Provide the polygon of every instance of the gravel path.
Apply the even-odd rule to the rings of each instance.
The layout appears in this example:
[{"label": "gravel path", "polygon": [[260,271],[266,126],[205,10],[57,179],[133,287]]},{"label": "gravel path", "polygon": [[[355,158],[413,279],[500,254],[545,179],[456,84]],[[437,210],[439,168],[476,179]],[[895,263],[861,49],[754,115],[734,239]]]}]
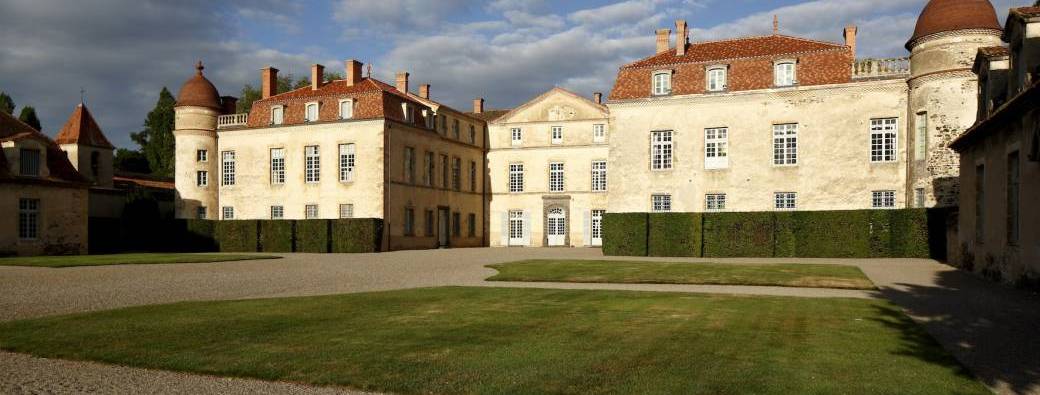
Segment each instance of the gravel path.
[{"label": "gravel path", "polygon": [[[483,248],[348,255],[294,254],[278,260],[162,265],[131,265],[53,269],[0,266],[0,320],[5,320],[191,300],[214,300],[317,295],[451,285],[696,292],[812,297],[887,298],[900,305],[984,382],[1001,393],[1040,393],[1040,297],[995,285],[929,260],[897,259],[850,260],[836,259],[754,259],[641,258],[656,261],[701,261],[743,263],[825,263],[858,265],[881,291],[702,285],[524,283],[482,281],[496,272],[483,265],[526,259],[632,259],[603,257],[597,249],[495,249]],[[335,389],[164,372],[91,363],[50,360],[0,352],[0,393],[337,393]]]}]

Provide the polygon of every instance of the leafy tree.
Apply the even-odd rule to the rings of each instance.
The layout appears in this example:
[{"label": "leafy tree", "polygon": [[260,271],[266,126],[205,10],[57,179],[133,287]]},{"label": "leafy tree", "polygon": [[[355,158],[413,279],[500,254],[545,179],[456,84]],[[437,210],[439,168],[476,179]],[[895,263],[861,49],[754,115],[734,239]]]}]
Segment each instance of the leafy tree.
[{"label": "leafy tree", "polygon": [[19,120],[28,125],[34,128],[35,130],[40,131],[42,130],[40,121],[33,106],[24,106],[19,116]]},{"label": "leafy tree", "polygon": [[15,103],[11,97],[7,93],[0,91],[0,111],[13,115],[13,112],[15,108]]},{"label": "leafy tree", "polygon": [[114,168],[121,171],[147,174],[151,173],[148,160],[144,153],[134,150],[120,148],[115,152],[114,163]]},{"label": "leafy tree", "polygon": [[174,107],[176,100],[165,86],[161,91],[157,102],[153,110],[148,114],[144,124],[145,129],[137,133],[131,133],[131,139],[140,146],[142,151],[148,162],[152,174],[165,177],[170,177],[174,176],[175,152],[173,132],[174,128]]}]

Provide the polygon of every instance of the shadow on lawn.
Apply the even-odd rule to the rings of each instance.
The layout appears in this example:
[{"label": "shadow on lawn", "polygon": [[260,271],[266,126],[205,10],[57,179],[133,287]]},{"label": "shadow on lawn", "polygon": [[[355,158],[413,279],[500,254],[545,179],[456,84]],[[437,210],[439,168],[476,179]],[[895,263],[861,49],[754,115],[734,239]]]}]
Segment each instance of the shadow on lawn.
[{"label": "shadow on lawn", "polygon": [[[894,287],[881,287],[878,294],[902,307],[906,313],[917,321],[980,380],[991,387],[1004,387],[1016,393],[1040,393],[1040,297],[1025,291],[1007,287],[984,280],[962,271],[939,271],[935,280],[936,286],[898,284]],[[949,359],[938,357],[927,346],[934,343],[919,331],[906,327],[910,324],[896,316],[901,313],[887,308],[880,312],[884,315],[883,322],[904,333],[904,353],[932,363],[950,364]]]}]

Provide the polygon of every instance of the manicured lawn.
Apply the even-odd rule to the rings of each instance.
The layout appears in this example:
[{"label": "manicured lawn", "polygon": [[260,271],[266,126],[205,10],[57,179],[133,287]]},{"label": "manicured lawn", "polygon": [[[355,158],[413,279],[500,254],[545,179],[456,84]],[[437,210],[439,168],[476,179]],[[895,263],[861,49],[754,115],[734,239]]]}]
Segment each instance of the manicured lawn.
[{"label": "manicured lawn", "polygon": [[698,284],[778,286],[856,289],[876,289],[873,284],[856,266],[816,264],[743,264],[683,263],[632,261],[548,260],[529,260],[487,266],[500,272],[487,280],[496,281],[606,283]]},{"label": "manicured lawn", "polygon": [[0,349],[57,358],[94,360],[125,365],[228,376],[241,376],[403,393],[465,393],[816,394],[985,394],[989,392],[947,354],[927,334],[890,303],[879,300],[754,297],[646,292],[451,287],[299,298],[181,303],[0,323]]},{"label": "manicured lawn", "polygon": [[268,255],[208,254],[176,253],[138,253],[131,254],[93,255],[65,256],[17,257],[7,258],[0,258],[0,266],[27,266],[59,268],[64,267],[138,264],[198,263],[266,259],[276,259],[281,257]]}]

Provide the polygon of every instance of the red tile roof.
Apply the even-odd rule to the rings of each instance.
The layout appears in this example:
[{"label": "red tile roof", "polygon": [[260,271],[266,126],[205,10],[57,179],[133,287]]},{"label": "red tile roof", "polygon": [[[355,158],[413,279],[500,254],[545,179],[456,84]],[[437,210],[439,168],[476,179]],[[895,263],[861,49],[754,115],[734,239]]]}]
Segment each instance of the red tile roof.
[{"label": "red tile roof", "polygon": [[113,176],[114,183],[118,186],[132,185],[145,188],[157,189],[174,190],[175,186],[174,181],[171,179],[152,176],[150,175],[126,172],[117,172]]},{"label": "red tile roof", "polygon": [[209,80],[205,78],[202,71],[204,68],[200,60],[196,66],[196,74],[187,80],[182,86],[178,94],[176,106],[193,106],[210,108],[216,110],[221,110],[221,102],[219,94],[216,88]]},{"label": "red tile roof", "polygon": [[59,144],[76,144],[103,148],[114,149],[114,146],[109,142],[85,105],[81,103],[76,108],[57,136],[55,142]]},{"label": "red tile roof", "polygon": [[914,33],[905,46],[909,50],[918,39],[934,34],[951,31],[971,29],[987,29],[1002,32],[995,10],[989,0],[931,0],[924,8],[917,21]]},{"label": "red tile roof", "polygon": [[848,48],[843,45],[782,35],[773,35],[769,36],[760,36],[694,43],[688,44],[686,54],[679,57],[674,49],[664,52],[624,66],[621,68],[636,68],[688,63],[706,63],[726,60],[832,50],[840,50]]},{"label": "red tile roof", "polygon": [[12,141],[30,138],[42,142],[46,147],[46,165],[49,171],[48,177],[41,178],[33,177],[25,177],[11,174],[7,167],[8,163],[1,150],[0,153],[0,164],[4,165],[0,172],[0,181],[11,181],[40,182],[54,184],[64,184],[77,187],[87,187],[90,183],[71,164],[65,152],[60,149],[56,143],[45,135],[28,126],[7,113],[0,111],[0,141]]}]

